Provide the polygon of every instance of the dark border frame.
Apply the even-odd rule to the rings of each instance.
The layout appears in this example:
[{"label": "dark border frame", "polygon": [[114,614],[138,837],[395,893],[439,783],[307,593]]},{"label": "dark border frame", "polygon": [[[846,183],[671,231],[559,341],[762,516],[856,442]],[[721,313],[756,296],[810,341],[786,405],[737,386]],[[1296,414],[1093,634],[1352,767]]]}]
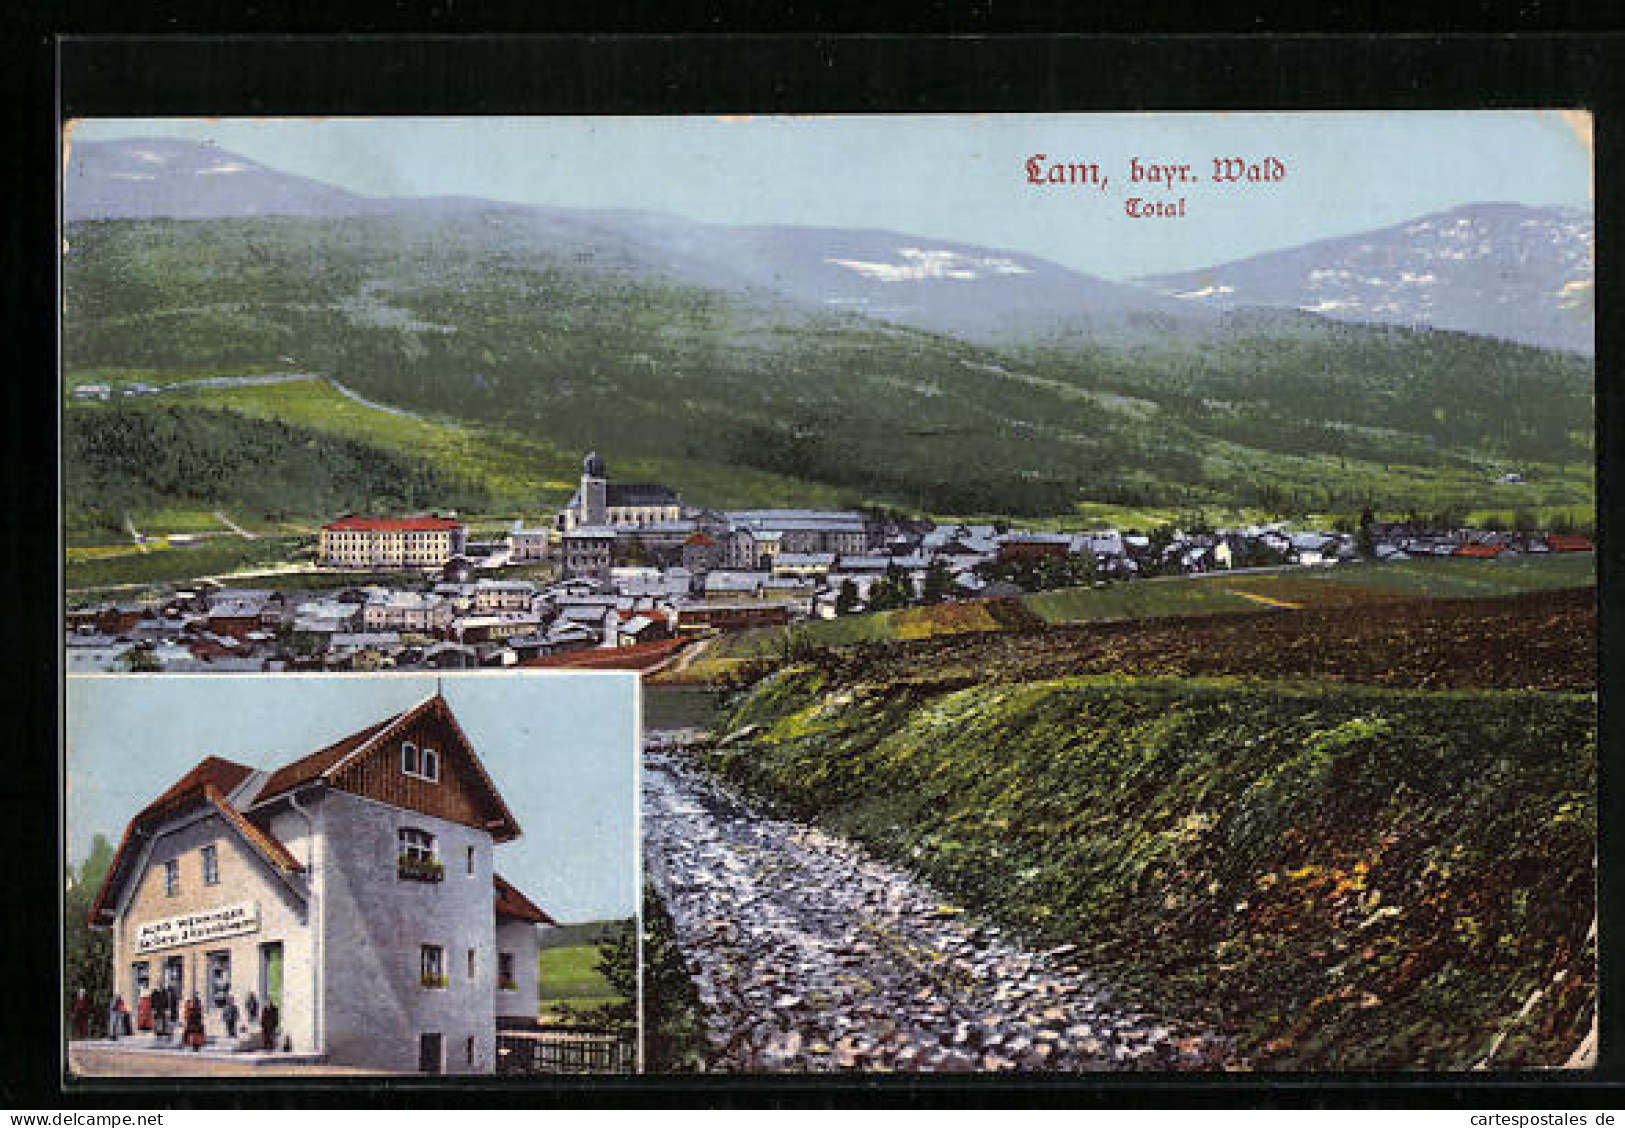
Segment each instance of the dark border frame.
[{"label": "dark border frame", "polygon": [[[933,3],[907,27],[948,32],[926,37],[840,33],[862,19],[837,6],[810,20],[815,33],[694,35],[714,19],[677,9],[660,33],[623,34],[640,16],[609,18],[613,34],[577,34],[584,22],[554,15],[553,34],[457,36],[377,32],[536,26],[518,5],[493,5],[471,17],[446,9],[416,22],[396,11],[360,35],[154,35],[139,17],[103,21],[104,34],[55,36],[36,16],[31,34],[6,45],[24,80],[48,75],[48,91],[32,89],[6,111],[16,125],[4,159],[21,173],[25,206],[4,216],[14,251],[0,305],[50,357],[13,376],[12,401],[38,447],[7,474],[9,578],[28,595],[9,657],[26,708],[14,730],[13,802],[0,830],[10,858],[27,860],[30,877],[8,884],[0,931],[8,942],[13,1037],[0,1072],[0,1099],[14,1107],[367,1103],[375,1106],[513,1104],[599,1105],[655,1099],[691,1104],[1144,1105],[1495,1107],[1614,1105],[1625,1088],[1625,997],[1610,986],[1625,980],[1625,944],[1601,946],[1603,1058],[1594,1074],[1229,1075],[1216,1077],[1004,1078],[705,1076],[529,1085],[417,1083],[408,1079],[329,1085],[197,1081],[58,1083],[56,954],[40,922],[56,920],[58,863],[40,845],[54,842],[58,596],[55,561],[39,551],[39,531],[56,526],[55,302],[57,116],[186,116],[202,114],[593,114],[749,112],[984,112],[1215,109],[1588,108],[1596,114],[1596,182],[1605,189],[1618,183],[1625,131],[1625,37],[1590,24],[1592,34],[1557,33],[1574,15],[1533,4],[1494,34],[1326,35],[1358,25],[1335,5],[1296,34],[1137,35],[1129,21],[1167,28],[1145,13],[1108,15],[1109,35],[1037,34],[1063,24],[1054,12],[1024,10],[999,26],[988,3],[954,14]],[[1608,587],[1620,568],[1620,492],[1614,490],[1625,393],[1609,385],[1625,341],[1618,319],[1598,318],[1600,682],[1620,681],[1621,629]],[[1601,936],[1625,934],[1624,880],[1614,866],[1625,842],[1625,790],[1619,785],[1620,707],[1601,697]],[[1606,305],[1622,275],[1610,253],[1621,221],[1618,193],[1598,195],[1599,294]],[[240,23],[253,32],[314,26],[286,13],[248,11]],[[183,4],[169,28],[197,26]],[[1258,26],[1250,20],[1216,30],[1229,33]],[[773,26],[747,14],[744,27]]]}]

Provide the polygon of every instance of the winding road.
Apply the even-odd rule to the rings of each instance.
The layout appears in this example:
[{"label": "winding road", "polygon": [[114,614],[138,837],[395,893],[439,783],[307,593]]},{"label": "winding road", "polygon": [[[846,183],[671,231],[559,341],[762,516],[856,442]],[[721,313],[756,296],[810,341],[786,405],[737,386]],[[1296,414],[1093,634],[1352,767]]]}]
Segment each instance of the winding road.
[{"label": "winding road", "polygon": [[1063,1071],[1220,1069],[1230,1058],[1225,1039],[1122,1006],[1105,985],[1075,964],[1071,946],[1032,951],[936,894],[916,877],[872,858],[860,847],[807,825],[767,817],[697,769],[666,734],[655,732],[645,753],[644,799],[645,854],[708,1013],[714,1068],[727,1071]]}]

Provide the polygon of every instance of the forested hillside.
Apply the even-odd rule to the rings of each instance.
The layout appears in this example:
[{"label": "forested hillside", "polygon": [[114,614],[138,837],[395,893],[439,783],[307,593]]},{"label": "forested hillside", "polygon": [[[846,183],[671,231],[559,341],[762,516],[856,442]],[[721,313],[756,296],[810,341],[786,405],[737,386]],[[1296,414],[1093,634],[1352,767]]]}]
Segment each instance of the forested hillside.
[{"label": "forested hillside", "polygon": [[[852,498],[940,513],[1066,514],[1085,499],[1131,505],[1252,504],[1279,512],[1476,505],[1589,505],[1592,365],[1585,359],[1446,333],[1334,324],[1315,317],[1235,312],[1211,327],[1180,328],[1152,347],[1052,339],[996,349],[787,298],[760,288],[714,290],[679,281],[673,274],[523,211],[488,210],[429,215],[76,223],[68,231],[64,349],[70,381],[272,370],[319,371],[368,397],[435,417],[471,421],[570,450],[592,446],[626,459],[669,459],[766,471],[841,490]],[[1512,492],[1489,484],[1505,470],[1520,470],[1530,484]]]},{"label": "forested hillside", "polygon": [[487,502],[485,492],[449,477],[426,461],[275,421],[254,421],[232,412],[203,408],[145,404],[138,406],[81,407],[67,414],[63,438],[67,525],[118,529],[124,514],[178,501],[221,507],[268,517],[355,512],[394,513],[432,507],[479,508]]}]

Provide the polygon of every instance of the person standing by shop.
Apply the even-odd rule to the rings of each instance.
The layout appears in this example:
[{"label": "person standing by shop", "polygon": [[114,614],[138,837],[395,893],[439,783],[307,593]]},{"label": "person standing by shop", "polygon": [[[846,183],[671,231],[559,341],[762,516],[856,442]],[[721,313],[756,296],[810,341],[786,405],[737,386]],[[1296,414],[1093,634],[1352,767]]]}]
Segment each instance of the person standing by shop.
[{"label": "person standing by shop", "polygon": [[237,1026],[239,1018],[239,1012],[233,996],[228,995],[222,1011],[222,1018],[228,1039],[235,1040],[237,1035]]},{"label": "person standing by shop", "polygon": [[195,992],[186,1003],[184,1010],[184,1033],[183,1042],[195,1052],[199,1052],[205,1041],[204,1023],[202,1005],[198,996]]},{"label": "person standing by shop", "polygon": [[70,1011],[72,1038],[80,1040],[88,1038],[89,1030],[90,1004],[85,989],[81,987],[76,990]]},{"label": "person standing by shop", "polygon": [[262,1045],[265,1050],[274,1050],[276,1037],[279,1027],[279,1012],[274,1002],[268,1001],[262,1006],[261,1017]]}]

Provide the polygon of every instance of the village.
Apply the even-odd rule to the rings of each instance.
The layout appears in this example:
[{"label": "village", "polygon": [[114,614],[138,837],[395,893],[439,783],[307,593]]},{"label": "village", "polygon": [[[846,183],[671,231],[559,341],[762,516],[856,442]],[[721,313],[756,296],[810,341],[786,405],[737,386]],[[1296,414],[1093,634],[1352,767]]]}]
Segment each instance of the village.
[{"label": "village", "polygon": [[557,666],[646,670],[668,659],[687,640],[715,633],[957,600],[1011,597],[1038,590],[1263,567],[1320,567],[1432,557],[1498,558],[1593,549],[1585,535],[1365,521],[1356,529],[1290,530],[1280,523],[1232,529],[1036,531],[991,524],[938,525],[928,520],[843,511],[799,509],[719,510],[685,506],[676,492],[662,485],[613,483],[599,455],[586,456],[577,493],[546,527],[515,527],[503,538],[477,542],[457,517],[431,515],[391,518],[344,516],[321,527],[314,568],[338,583],[324,589],[234,585],[205,581],[160,597],[76,607],[67,612],[67,668],[70,673],[304,671]]}]

